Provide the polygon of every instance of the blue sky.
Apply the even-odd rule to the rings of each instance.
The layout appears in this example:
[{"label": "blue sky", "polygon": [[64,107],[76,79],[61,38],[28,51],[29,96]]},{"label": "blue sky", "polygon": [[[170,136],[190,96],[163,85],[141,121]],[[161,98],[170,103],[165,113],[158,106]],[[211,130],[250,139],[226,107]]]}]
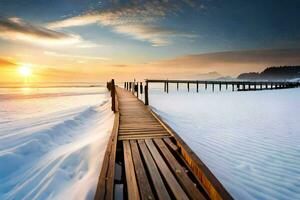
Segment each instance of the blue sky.
[{"label": "blue sky", "polygon": [[[96,71],[102,68],[107,75],[111,71],[123,73],[127,71],[134,73],[141,74],[144,69],[166,68],[166,63],[175,63],[173,68],[168,67],[163,74],[167,76],[167,71],[178,71],[179,76],[184,72],[185,76],[189,73],[207,73],[211,71],[217,71],[225,75],[234,75],[247,70],[259,71],[268,65],[300,64],[297,53],[300,43],[300,1],[296,0],[283,1],[277,0],[254,0],[250,1],[226,0],[154,0],[142,1],[136,0],[126,1],[116,0],[100,1],[88,0],[84,1],[76,0],[54,0],[50,1],[40,0],[1,0],[0,5],[0,57],[4,59],[9,57],[18,62],[29,62],[34,64],[66,69],[70,69],[72,65],[70,58],[76,59],[77,64],[90,63]],[[278,51],[290,52],[294,52],[283,62],[279,62],[276,58]],[[269,55],[265,60],[255,63],[253,55],[263,54],[267,50]],[[230,59],[227,63],[215,62],[219,59],[220,52],[226,52]],[[43,61],[22,54],[24,50],[36,55],[47,57]],[[200,65],[204,55],[209,55],[210,61],[206,66]],[[128,66],[127,70],[114,69],[112,66]],[[252,58],[247,62],[239,63],[242,57],[247,61],[247,56]],[[58,57],[61,62],[53,62],[50,57]],[[191,66],[186,66],[179,62],[183,59]],[[98,64],[91,64],[94,60],[99,60]],[[225,67],[231,64],[235,69]],[[80,66],[85,71],[91,70]],[[195,60],[185,60],[191,57]],[[191,68],[188,72],[185,68]]]}]

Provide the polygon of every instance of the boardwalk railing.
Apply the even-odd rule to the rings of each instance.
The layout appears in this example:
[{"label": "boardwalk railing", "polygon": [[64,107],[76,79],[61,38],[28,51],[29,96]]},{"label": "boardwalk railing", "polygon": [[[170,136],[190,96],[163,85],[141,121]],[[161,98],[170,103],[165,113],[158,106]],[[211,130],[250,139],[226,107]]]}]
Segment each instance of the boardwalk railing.
[{"label": "boardwalk railing", "polygon": [[280,89],[295,88],[300,87],[300,81],[254,81],[232,80],[225,81],[221,80],[166,80],[146,79],[143,87],[143,82],[124,82],[124,88],[130,91],[138,97],[144,93],[144,101],[145,105],[149,105],[149,99],[148,88],[150,83],[160,83],[164,85],[164,92],[169,93],[169,84],[176,84],[176,89],[179,90],[179,85],[186,85],[187,91],[190,92],[191,85],[196,85],[196,92],[198,93],[201,86],[206,90],[210,87],[214,93],[216,87],[218,87],[220,92],[225,86],[225,90],[240,91],[246,91],[265,90]]}]

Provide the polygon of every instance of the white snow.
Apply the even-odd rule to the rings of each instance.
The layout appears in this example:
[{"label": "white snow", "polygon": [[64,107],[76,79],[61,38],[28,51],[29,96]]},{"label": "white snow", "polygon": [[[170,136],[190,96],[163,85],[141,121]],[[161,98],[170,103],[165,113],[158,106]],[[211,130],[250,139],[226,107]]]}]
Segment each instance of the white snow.
[{"label": "white snow", "polygon": [[71,88],[8,89],[4,88],[0,89],[0,199],[93,199],[98,179],[103,157],[111,130],[113,122],[113,114],[110,110],[110,103],[109,96],[104,87],[86,88],[79,88],[73,87]]},{"label": "white snow", "polygon": [[252,199],[268,200],[277,199],[300,199],[300,116],[299,112],[300,104],[300,89],[290,89],[240,92],[229,92],[231,88],[225,92],[218,92],[219,88],[215,87],[216,92],[212,94],[211,89],[204,92],[203,88],[197,95],[194,86],[188,94],[185,86],[180,85],[181,89],[177,92],[175,86],[171,86],[169,94],[163,93],[163,89],[151,83],[150,96],[150,104],[177,133],[186,141],[199,157],[203,160],[234,198],[243,200]]}]

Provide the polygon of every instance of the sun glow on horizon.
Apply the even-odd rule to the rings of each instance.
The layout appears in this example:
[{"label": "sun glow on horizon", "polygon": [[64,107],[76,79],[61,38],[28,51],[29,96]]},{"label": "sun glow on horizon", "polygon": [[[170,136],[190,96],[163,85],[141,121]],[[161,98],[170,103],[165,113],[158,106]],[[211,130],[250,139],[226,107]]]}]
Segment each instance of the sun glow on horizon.
[{"label": "sun glow on horizon", "polygon": [[30,65],[23,65],[19,67],[18,70],[19,74],[22,76],[27,78],[28,77],[32,75],[32,71]]}]

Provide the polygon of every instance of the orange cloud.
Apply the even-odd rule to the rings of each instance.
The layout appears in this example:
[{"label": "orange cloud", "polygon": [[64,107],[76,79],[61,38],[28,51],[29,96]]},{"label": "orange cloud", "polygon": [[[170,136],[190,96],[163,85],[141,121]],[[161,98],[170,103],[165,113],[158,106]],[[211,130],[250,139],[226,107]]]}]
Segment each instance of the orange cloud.
[{"label": "orange cloud", "polygon": [[162,60],[146,64],[147,66],[159,68],[167,68],[166,70],[178,71],[186,70],[199,72],[204,73],[215,71],[224,74],[232,75],[236,75],[243,72],[254,71],[260,71],[269,66],[292,65],[300,65],[300,49],[270,49],[268,50],[257,50],[237,51],[233,51],[210,53],[189,55],[173,58],[166,60]]},{"label": "orange cloud", "polygon": [[17,65],[13,62],[2,58],[0,58],[0,69],[4,69],[14,67]]}]

